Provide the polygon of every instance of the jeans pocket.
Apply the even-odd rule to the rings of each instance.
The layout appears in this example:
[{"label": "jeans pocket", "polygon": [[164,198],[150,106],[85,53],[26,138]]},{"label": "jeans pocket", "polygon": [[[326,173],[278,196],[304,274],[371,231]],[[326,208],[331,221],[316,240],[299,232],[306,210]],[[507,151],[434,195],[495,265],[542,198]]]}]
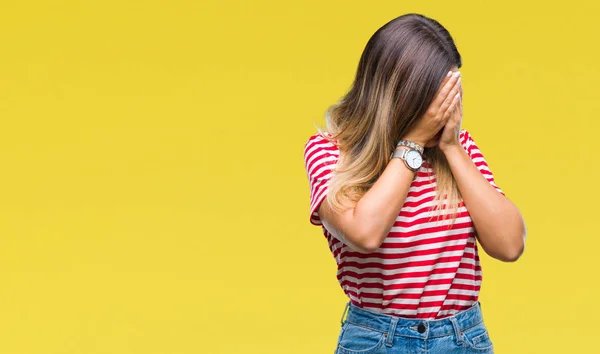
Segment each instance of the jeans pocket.
[{"label": "jeans pocket", "polygon": [[481,323],[473,327],[468,329],[463,332],[463,339],[467,346],[474,350],[478,352],[493,353],[493,344],[490,338],[489,334],[485,326],[482,321]]},{"label": "jeans pocket", "polygon": [[380,352],[385,353],[384,342],[385,344],[386,334],[369,328],[346,321],[342,328],[338,342],[336,354],[375,354]]}]

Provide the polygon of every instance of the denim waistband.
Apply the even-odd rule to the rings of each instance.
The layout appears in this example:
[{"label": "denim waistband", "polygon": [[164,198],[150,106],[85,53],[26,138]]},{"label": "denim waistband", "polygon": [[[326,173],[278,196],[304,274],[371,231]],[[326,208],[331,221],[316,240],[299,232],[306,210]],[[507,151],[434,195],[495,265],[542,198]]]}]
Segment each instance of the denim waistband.
[{"label": "denim waistband", "polygon": [[355,324],[363,326],[373,330],[398,336],[409,337],[423,339],[441,337],[451,335],[458,335],[463,331],[477,325],[483,321],[480,301],[475,302],[472,307],[457,313],[451,316],[440,319],[423,319],[407,318],[375,312],[358,306],[348,301],[344,312],[349,311],[345,321]]}]

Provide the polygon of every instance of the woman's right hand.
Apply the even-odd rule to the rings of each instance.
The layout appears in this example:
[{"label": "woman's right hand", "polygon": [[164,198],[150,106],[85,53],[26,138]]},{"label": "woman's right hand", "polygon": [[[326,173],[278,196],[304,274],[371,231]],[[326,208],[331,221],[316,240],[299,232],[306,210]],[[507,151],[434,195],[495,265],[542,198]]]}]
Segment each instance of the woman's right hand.
[{"label": "woman's right hand", "polygon": [[444,127],[451,116],[452,111],[459,102],[460,82],[460,71],[453,71],[451,77],[446,77],[440,87],[436,96],[428,108],[426,112],[418,121],[413,129],[401,139],[411,141],[423,147],[431,141]]}]

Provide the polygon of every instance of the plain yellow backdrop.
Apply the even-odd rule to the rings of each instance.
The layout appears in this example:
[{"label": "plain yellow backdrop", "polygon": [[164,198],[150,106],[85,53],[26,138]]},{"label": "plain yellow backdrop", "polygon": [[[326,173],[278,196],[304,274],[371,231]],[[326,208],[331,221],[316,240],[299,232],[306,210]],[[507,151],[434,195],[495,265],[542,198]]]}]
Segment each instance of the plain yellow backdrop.
[{"label": "plain yellow backdrop", "polygon": [[597,21],[600,11],[597,1],[546,2],[348,1],[123,1],[1,1],[0,9],[0,354],[167,353],[333,353],[346,299],[335,277],[335,264],[319,228],[308,224],[309,189],[302,156],[304,143],[315,131],[312,121],[322,122],[325,110],[349,89],[363,47],[376,29],[402,13],[418,12],[437,19],[451,32],[463,57],[464,127],[471,132],[495,174],[496,181],[524,214],[529,232],[525,254],[517,263],[502,263],[482,254],[484,278],[481,294],[485,319],[498,353],[600,353],[594,338],[600,329],[598,298],[598,150],[600,146],[597,97],[600,75]]}]

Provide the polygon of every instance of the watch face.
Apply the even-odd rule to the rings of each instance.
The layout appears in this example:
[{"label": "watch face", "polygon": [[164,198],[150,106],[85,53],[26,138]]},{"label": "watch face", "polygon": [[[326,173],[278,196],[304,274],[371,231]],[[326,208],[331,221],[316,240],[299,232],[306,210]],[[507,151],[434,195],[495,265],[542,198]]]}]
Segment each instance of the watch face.
[{"label": "watch face", "polygon": [[422,157],[418,151],[414,150],[411,150],[407,151],[405,156],[407,164],[412,168],[416,170],[420,168],[423,162],[423,161]]}]

